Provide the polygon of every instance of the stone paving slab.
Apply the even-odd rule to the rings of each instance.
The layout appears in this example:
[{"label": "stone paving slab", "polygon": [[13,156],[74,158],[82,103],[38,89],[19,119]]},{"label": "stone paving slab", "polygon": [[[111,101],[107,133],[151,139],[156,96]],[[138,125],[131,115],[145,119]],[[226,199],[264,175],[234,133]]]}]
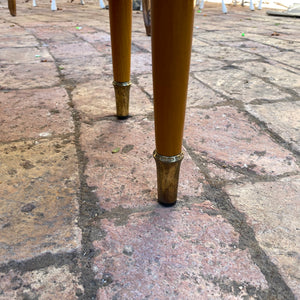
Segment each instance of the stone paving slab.
[{"label": "stone paving slab", "polygon": [[266,62],[244,62],[240,64],[232,64],[250,73],[265,79],[276,85],[280,87],[289,88],[296,92],[300,95],[300,77],[299,72],[293,72],[293,70],[285,70],[281,68],[280,71],[277,69],[276,65],[267,64]]},{"label": "stone paving slab", "polygon": [[300,112],[300,102],[290,103],[273,103],[261,105],[247,105],[246,108],[249,112],[255,116],[261,121],[265,123],[268,127],[275,132],[284,139],[287,143],[291,144],[293,149],[300,152],[300,122],[299,118]]},{"label": "stone paving slab", "polygon": [[0,219],[1,234],[0,239],[0,264],[14,260],[22,260],[32,258],[47,252],[56,253],[64,251],[73,251],[81,247],[80,243],[81,237],[80,229],[74,226],[78,215],[77,191],[78,185],[78,172],[76,164],[75,148],[71,139],[55,139],[51,141],[44,140],[13,143],[1,145],[0,166],[1,164],[0,179],[1,194]]},{"label": "stone paving slab", "polygon": [[238,181],[242,181],[246,180],[245,171],[247,172],[247,169],[241,169],[233,167],[229,165],[228,165],[222,161],[207,158],[203,159],[203,156],[198,156],[198,159],[201,160],[201,163],[203,167],[207,173],[207,175],[214,183],[215,184],[221,184],[221,186],[224,182]]},{"label": "stone paving slab", "polygon": [[111,56],[111,45],[106,43],[104,44],[101,42],[96,42],[92,44],[95,48],[101,55],[105,55],[110,54]]},{"label": "stone paving slab", "polygon": [[226,63],[223,61],[218,61],[214,59],[212,59],[208,57],[209,53],[203,51],[203,52],[200,53],[196,52],[192,52],[191,56],[191,60],[190,67],[191,72],[195,72],[213,70],[217,70],[221,68],[226,66]]},{"label": "stone paving slab", "polygon": [[[0,70],[0,89],[24,89],[31,88],[50,87],[59,84],[58,72],[56,67],[54,63],[48,62],[39,62],[41,63],[31,64],[7,65],[1,65]],[[43,75],[47,74],[47,76]]]},{"label": "stone paving slab", "polygon": [[67,43],[61,44],[56,44],[49,47],[49,49],[54,57],[57,59],[66,59],[72,57],[72,58],[76,57],[78,58],[83,55],[82,54],[83,52],[85,56],[87,56],[91,55],[95,56],[99,55],[97,51],[88,43],[84,42],[79,42],[77,41],[76,43],[72,43],[66,44]]},{"label": "stone paving slab", "polygon": [[[187,97],[187,107],[200,107],[198,106],[207,107],[211,107],[211,106],[226,102],[228,100],[227,99],[219,95],[217,95],[208,87],[203,84],[197,80],[197,78],[190,77],[189,82],[189,87]],[[205,62],[202,64],[206,64]]]},{"label": "stone paving slab", "polygon": [[193,36],[192,45],[193,51],[197,51],[198,47],[205,47],[209,46],[209,44],[198,39],[194,37]]},{"label": "stone paving slab", "polygon": [[[96,120],[104,117],[111,116],[115,115],[116,111],[115,92],[112,83],[111,78],[106,78],[102,80],[96,80],[82,84],[78,84],[72,93],[73,102],[76,108],[80,113],[83,120],[87,121]],[[129,114],[133,115],[153,113],[153,107],[147,96],[141,90],[136,84],[132,84],[130,91],[130,103]]]},{"label": "stone paving slab", "polygon": [[97,30],[92,24],[90,25],[84,25],[82,26],[79,22],[73,23],[75,22],[65,22],[65,24],[63,23],[62,25],[64,30],[68,32],[72,33],[76,35],[78,33],[93,33],[97,32]]},{"label": "stone paving slab", "polygon": [[[239,299],[243,296],[253,296],[268,286],[258,267],[251,262],[248,252],[237,248],[239,236],[227,222],[223,219],[209,202],[193,204],[189,208],[185,207],[170,209],[158,207],[149,212],[137,213],[130,215],[125,224],[118,225],[112,220],[105,219],[100,222],[107,235],[102,240],[94,242],[95,247],[100,250],[102,254],[95,258],[96,274],[102,284],[98,293],[98,299],[146,299]],[[235,297],[230,293],[235,289]]]},{"label": "stone paving slab", "polygon": [[279,181],[273,182],[260,182],[252,184],[236,185],[226,187],[234,206],[247,216],[247,220],[255,230],[256,237],[262,247],[271,258],[274,263],[279,266],[280,271],[298,298],[300,297],[300,292],[299,288],[300,284],[300,274],[299,267],[300,259],[299,255],[300,247],[299,227],[300,213],[299,205],[300,189],[300,176],[288,178],[288,180],[285,178]]},{"label": "stone paving slab", "polygon": [[53,61],[52,57],[49,54],[46,48],[40,48],[34,47],[30,48],[29,47],[25,48],[8,48],[0,49],[0,63],[3,64],[23,64],[21,63],[31,64],[40,63],[42,59],[43,60],[49,61]]},{"label": "stone paving slab", "polygon": [[237,60],[237,59],[241,61],[246,60],[255,60],[259,58],[257,55],[245,52],[235,48],[217,45],[212,46],[202,47],[198,50],[196,51],[202,54],[206,54],[209,58],[212,58],[225,61],[233,61]]},{"label": "stone paving slab", "polygon": [[[83,124],[81,128],[81,142],[88,161],[86,169],[87,183],[97,195],[100,207],[106,210],[110,210],[120,207],[128,208],[143,207],[156,204],[156,172],[154,160],[152,154],[155,148],[154,141],[154,132],[153,121],[146,118],[132,118],[126,122],[110,121],[104,121],[97,123],[93,126]],[[202,183],[204,179],[199,172],[198,168],[187,154],[182,164],[178,199],[200,197]]]},{"label": "stone paving slab", "polygon": [[9,47],[15,47],[13,48],[20,47],[20,48],[27,47],[38,47],[39,45],[39,43],[36,38],[31,35],[27,34],[25,34],[21,36],[9,34],[5,35],[1,34],[0,47],[0,48]]},{"label": "stone paving slab", "polygon": [[111,41],[110,34],[106,32],[100,31],[92,33],[81,33],[80,30],[78,34],[76,35],[90,43],[94,43],[99,42],[99,43],[107,45],[107,53],[105,54],[110,54],[111,52]]},{"label": "stone paving slab", "polygon": [[[209,45],[206,44],[211,44],[211,43],[215,44],[217,42],[219,43],[225,41],[237,41],[242,40],[242,37],[241,32],[234,32],[231,30],[227,30],[217,31],[208,32],[204,30],[202,24],[197,24],[194,29],[194,40],[197,40],[202,41],[203,45],[200,44],[200,46],[205,46],[206,50]],[[229,48],[224,48],[224,50],[229,50]],[[195,49],[202,50],[197,47],[196,47]],[[194,42],[194,46],[197,45]],[[249,56],[252,57],[254,56]]]},{"label": "stone paving slab", "polygon": [[[299,42],[296,43],[296,46],[294,43],[295,37],[291,36],[289,40],[281,39],[276,38],[271,35],[273,32],[269,35],[267,36],[252,34],[254,33],[249,33],[247,34],[247,38],[253,41],[261,42],[261,43],[277,48],[283,52],[287,50],[293,50],[299,48]],[[264,56],[268,57],[272,57],[272,53],[264,52]],[[275,33],[276,32],[277,28],[274,28]],[[285,53],[280,53],[283,54]]]},{"label": "stone paving slab", "polygon": [[0,123],[0,141],[5,142],[17,140],[24,138],[38,138],[64,134],[69,134],[74,131],[74,126],[70,109],[67,102],[69,101],[67,93],[63,88],[55,87],[57,88],[22,90],[0,92],[0,109],[3,113]]},{"label": "stone paving slab", "polygon": [[14,24],[13,23],[4,21],[4,22],[0,24],[1,34],[2,35],[5,37],[17,36],[18,37],[26,35],[27,33],[25,29],[18,25]]},{"label": "stone paving slab", "polygon": [[[280,50],[274,47],[267,45],[266,44],[250,40],[249,41],[247,38],[240,41],[231,41],[233,42],[223,41],[221,45],[225,45],[238,48],[243,51],[261,55],[264,55],[264,53],[278,53],[281,51]],[[242,62],[242,66],[243,64],[245,62]],[[257,63],[259,62],[254,62]]]},{"label": "stone paving slab", "polygon": [[[220,93],[229,97],[243,102],[248,103],[255,100],[264,99],[267,97],[268,100],[278,100],[287,98],[291,95],[282,91],[277,87],[267,83],[263,80],[257,77],[253,78],[246,72],[242,70],[237,69],[232,66],[228,66],[230,67],[225,67],[220,70],[199,72],[195,72],[195,77],[212,88]],[[230,72],[227,71],[231,68]]]},{"label": "stone paving slab", "polygon": [[64,31],[64,27],[57,26],[53,27],[48,27],[42,26],[44,27],[39,27],[29,28],[29,32],[30,32],[37,38],[48,44],[53,43],[64,43],[68,42],[69,43],[73,42],[78,41],[78,38],[72,33]]},{"label": "stone paving slab", "polygon": [[300,53],[296,53],[284,52],[282,53],[273,55],[269,55],[269,56],[271,59],[282,63],[298,69],[300,68]]},{"label": "stone paving slab", "polygon": [[17,299],[39,299],[43,300],[54,299],[58,297],[62,299],[71,300],[76,299],[78,295],[83,294],[83,288],[76,275],[72,274],[67,266],[65,266],[58,268],[52,266],[50,267],[23,273],[14,271],[10,271],[8,274],[0,273],[0,300]]},{"label": "stone paving slab", "polygon": [[57,60],[60,73],[64,76],[66,81],[72,83],[73,85],[73,81],[78,82],[78,83],[83,82],[97,80],[104,77],[103,72],[104,66],[106,62],[105,58],[101,56],[91,56],[93,55],[87,57],[83,57],[79,59],[70,57],[70,58],[59,59]]},{"label": "stone paving slab", "polygon": [[250,122],[245,114],[230,107],[221,107],[213,109],[203,110],[188,109],[186,117],[185,140],[186,144],[194,150],[197,154],[210,157],[226,164],[258,174],[278,175],[290,172],[299,171],[296,158],[292,153],[279,146],[268,136],[261,132],[260,128],[255,124]]}]

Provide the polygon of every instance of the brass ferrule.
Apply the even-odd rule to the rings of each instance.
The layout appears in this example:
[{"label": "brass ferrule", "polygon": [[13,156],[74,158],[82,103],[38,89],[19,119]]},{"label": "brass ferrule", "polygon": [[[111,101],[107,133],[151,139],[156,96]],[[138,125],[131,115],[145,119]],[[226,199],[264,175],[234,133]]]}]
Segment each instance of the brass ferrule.
[{"label": "brass ferrule", "polygon": [[177,200],[177,196],[179,176],[181,162],[184,157],[183,152],[175,156],[165,156],[158,154],[155,149],[153,156],[156,162],[157,170],[157,182],[158,198],[158,202],[165,206],[171,206],[175,204]]},{"label": "brass ferrule", "polygon": [[116,110],[117,116],[120,119],[124,119],[128,117],[129,113],[129,98],[131,82],[130,81],[126,82],[121,82],[113,81],[113,85],[115,90],[116,106]]}]

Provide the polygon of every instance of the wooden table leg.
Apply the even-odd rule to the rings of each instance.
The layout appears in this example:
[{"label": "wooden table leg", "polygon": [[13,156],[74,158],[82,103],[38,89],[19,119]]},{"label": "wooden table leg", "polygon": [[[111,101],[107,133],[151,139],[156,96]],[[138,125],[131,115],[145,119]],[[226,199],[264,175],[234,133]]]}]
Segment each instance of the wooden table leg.
[{"label": "wooden table leg", "polygon": [[142,0],[143,14],[144,22],[147,36],[151,36],[151,4],[150,0]]},{"label": "wooden table leg", "polygon": [[8,6],[11,16],[16,16],[16,0],[8,0]]},{"label": "wooden table leg", "polygon": [[117,113],[117,117],[122,119],[128,117],[129,113],[129,93],[131,84],[130,79],[131,38],[132,18],[132,0],[110,0],[109,3],[110,28],[111,34],[111,40],[112,56],[114,80],[113,83],[115,91]]},{"label": "wooden table leg", "polygon": [[183,158],[182,149],[182,144],[187,94],[192,41],[195,0],[151,0],[152,44],[153,79],[154,101],[155,130],[156,150],[153,152],[157,167],[158,201],[164,205],[172,205],[176,203],[180,164]]}]

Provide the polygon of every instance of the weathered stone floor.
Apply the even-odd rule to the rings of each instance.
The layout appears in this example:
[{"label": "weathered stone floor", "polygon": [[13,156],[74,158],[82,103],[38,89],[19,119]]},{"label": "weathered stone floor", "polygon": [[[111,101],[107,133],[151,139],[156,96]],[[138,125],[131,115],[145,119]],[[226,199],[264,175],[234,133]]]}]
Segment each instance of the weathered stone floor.
[{"label": "weathered stone floor", "polygon": [[300,299],[300,245],[299,241],[300,215],[300,29],[300,19],[267,16],[266,10],[250,12],[248,8],[228,6],[228,15],[222,14],[220,5],[206,4],[204,12],[196,13],[184,142],[185,159],[182,163],[178,202],[174,208],[162,208],[156,201],[156,170],[152,154],[154,147],[151,65],[151,40],[145,34],[142,12],[133,11],[132,54],[132,82],[130,110],[131,117],[123,122],[116,119],[112,73],[108,11],[99,9],[97,1],[88,1],[84,7],[77,2],[58,1],[59,10],[53,13],[47,1],[38,1],[38,7],[32,8],[30,2],[18,2],[17,17],[10,17],[5,0],[0,0],[0,257],[0,299],[99,299]]}]

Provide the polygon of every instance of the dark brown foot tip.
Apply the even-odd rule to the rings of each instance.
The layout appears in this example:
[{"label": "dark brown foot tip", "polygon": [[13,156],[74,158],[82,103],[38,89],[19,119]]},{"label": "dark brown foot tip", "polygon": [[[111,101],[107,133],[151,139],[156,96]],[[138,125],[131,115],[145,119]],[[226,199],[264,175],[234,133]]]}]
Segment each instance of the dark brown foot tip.
[{"label": "dark brown foot tip", "polygon": [[117,116],[117,119],[120,120],[125,120],[129,118],[131,116],[128,115],[126,116]]},{"label": "dark brown foot tip", "polygon": [[175,206],[177,202],[169,203],[158,202],[161,206],[166,207],[171,207]]}]

